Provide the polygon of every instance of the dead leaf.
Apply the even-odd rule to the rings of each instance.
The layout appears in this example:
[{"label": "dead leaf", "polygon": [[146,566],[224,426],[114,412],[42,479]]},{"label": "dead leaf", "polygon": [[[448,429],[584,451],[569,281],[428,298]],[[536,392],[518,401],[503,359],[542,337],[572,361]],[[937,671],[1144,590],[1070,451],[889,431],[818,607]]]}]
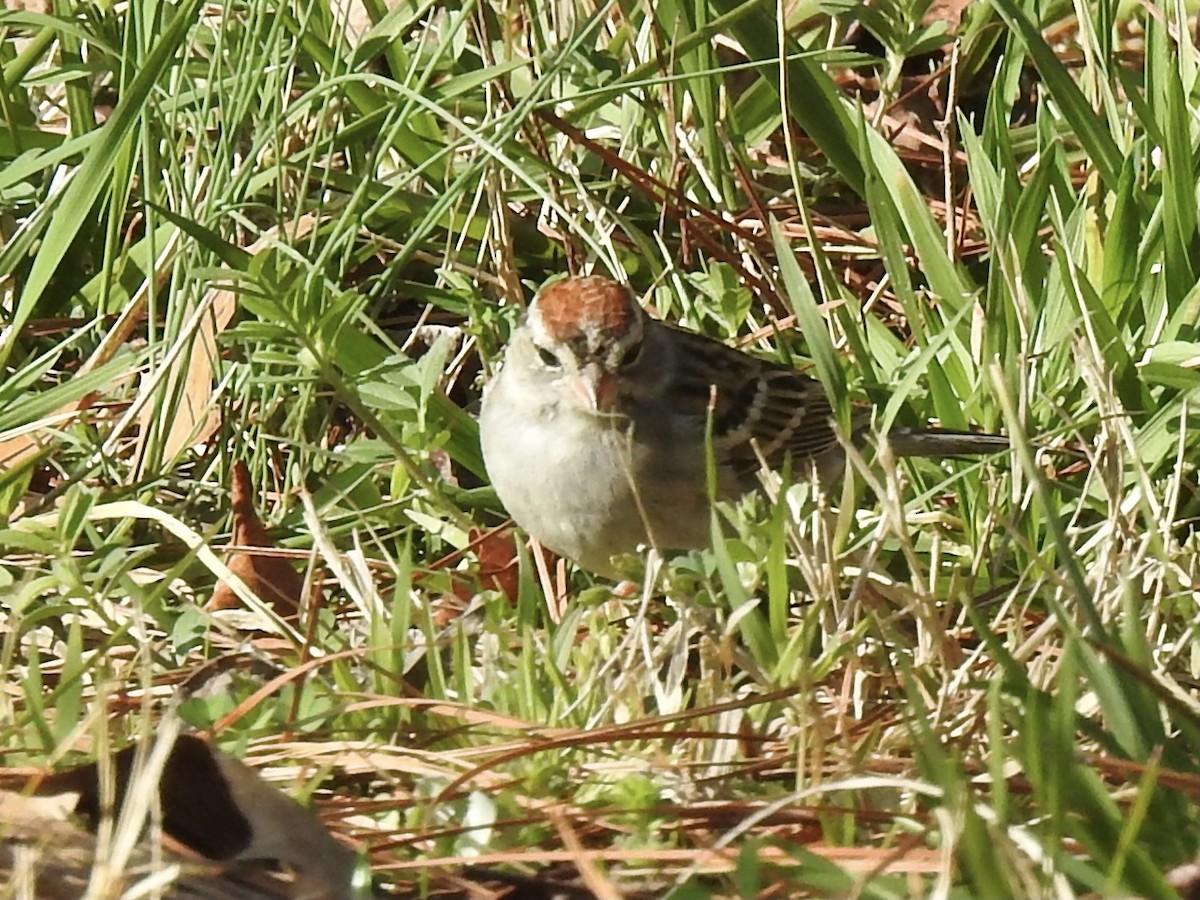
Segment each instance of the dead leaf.
[{"label": "dead leaf", "polygon": [[475,546],[479,565],[480,582],[485,589],[499,590],[512,605],[516,604],[519,592],[518,550],[514,533],[511,529],[483,532],[476,528],[472,528],[469,533],[470,543]]},{"label": "dead leaf", "polygon": [[[239,761],[212,748],[196,736],[178,737],[168,758],[157,788],[164,832],[180,847],[168,856],[166,863],[187,861],[186,851],[223,863],[204,875],[185,874],[165,896],[218,900],[310,897],[314,900],[349,900],[356,862],[354,851],[335,840],[311,813],[263,781],[259,775]],[[100,770],[94,763],[42,777],[33,784],[38,797],[0,793],[0,825],[6,840],[0,843],[0,874],[16,875],[19,854],[13,848],[23,843],[38,851],[41,859],[33,876],[37,897],[53,900],[82,897],[95,859],[95,841],[67,821],[68,809],[94,823],[101,817]],[[130,747],[113,756],[116,809],[132,788],[136,748]],[[126,872],[126,880],[144,877],[152,855],[143,851]],[[291,870],[284,878],[275,871],[277,862]],[[271,861],[271,867],[251,864],[258,861]]]},{"label": "dead leaf", "polygon": [[972,0],[932,0],[921,19],[922,26],[928,26],[938,22],[945,23],[948,35],[956,35],[961,25],[963,15]]},{"label": "dead leaf", "polygon": [[[233,553],[227,563],[231,571],[262,599],[270,603],[281,616],[294,617],[298,615],[304,592],[304,583],[289,561],[278,556],[243,551]],[[234,522],[233,541],[236,546],[275,549],[272,539],[258,516],[253,503],[253,489],[248,468],[243,460],[234,464],[232,476],[231,493]],[[210,610],[235,608],[241,604],[235,593],[225,582],[218,584],[207,606]]]},{"label": "dead leaf", "polygon": [[[215,362],[218,353],[217,338],[231,323],[237,307],[236,295],[230,290],[219,289],[212,292],[211,312],[203,318],[193,337],[190,349],[179,356],[166,382],[166,397],[179,396],[179,402],[170,419],[170,426],[162,445],[162,459],[171,460],[190,445],[202,442],[216,430],[220,423],[219,410],[212,405],[214,385]],[[153,405],[147,404],[141,416],[142,434],[146,433],[156,414]]]},{"label": "dead leaf", "polygon": [[[168,462],[189,446],[205,442],[217,429],[221,420],[221,411],[215,402],[215,366],[218,336],[230,326],[237,308],[237,294],[230,289],[213,288],[203,302],[210,306],[212,312],[203,318],[192,337],[190,347],[175,357],[166,379],[166,397],[179,397],[178,405],[172,412],[169,428],[163,443],[162,458]],[[294,241],[307,235],[321,222],[317,216],[305,215],[285,230],[287,238]],[[273,227],[247,248],[248,254],[255,255],[277,240],[281,229]],[[147,404],[142,413],[140,422],[142,435],[147,435],[157,413],[152,404]]]}]

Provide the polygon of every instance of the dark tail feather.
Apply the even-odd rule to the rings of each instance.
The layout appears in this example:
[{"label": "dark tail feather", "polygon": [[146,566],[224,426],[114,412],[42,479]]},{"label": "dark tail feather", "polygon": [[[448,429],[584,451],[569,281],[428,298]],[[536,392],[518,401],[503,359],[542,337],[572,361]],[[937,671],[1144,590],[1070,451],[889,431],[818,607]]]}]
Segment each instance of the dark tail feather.
[{"label": "dark tail feather", "polygon": [[1003,452],[1009,449],[1010,443],[1006,437],[994,434],[963,432],[939,429],[899,428],[888,433],[887,438],[894,455],[902,457],[914,456],[937,457],[968,455],[984,455]]}]

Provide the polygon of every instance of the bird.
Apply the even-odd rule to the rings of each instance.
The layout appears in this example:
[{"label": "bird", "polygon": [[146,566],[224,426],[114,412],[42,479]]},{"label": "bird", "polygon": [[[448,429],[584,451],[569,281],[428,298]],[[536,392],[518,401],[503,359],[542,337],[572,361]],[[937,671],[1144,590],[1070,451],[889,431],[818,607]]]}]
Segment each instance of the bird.
[{"label": "bird", "polygon": [[[822,383],[788,366],[753,356],[709,337],[651,318],[626,287],[604,276],[576,276],[554,281],[537,295],[504,350],[500,368],[485,389],[479,417],[481,447],[488,477],[511,518],[541,545],[599,575],[618,577],[612,560],[648,545],[663,551],[705,548],[710,544],[710,500],[732,500],[760,485],[762,465],[781,470],[789,464],[794,477],[837,478],[845,464],[845,449],[838,437],[830,404]],[[948,456],[998,453],[1009,447],[1004,436],[932,429],[896,429],[887,436],[897,456]],[[855,425],[852,440],[861,444],[868,434],[868,421]],[[715,491],[709,490],[709,458],[715,469]]]}]

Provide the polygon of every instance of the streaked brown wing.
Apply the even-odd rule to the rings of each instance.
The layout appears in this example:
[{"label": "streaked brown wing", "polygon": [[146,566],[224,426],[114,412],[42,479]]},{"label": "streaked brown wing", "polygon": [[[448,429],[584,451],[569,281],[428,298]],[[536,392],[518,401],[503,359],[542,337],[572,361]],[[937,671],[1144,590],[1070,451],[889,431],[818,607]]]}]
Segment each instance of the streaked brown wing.
[{"label": "streaked brown wing", "polygon": [[679,329],[672,329],[681,337],[680,376],[675,385],[679,407],[704,422],[711,404],[714,443],[719,463],[732,467],[739,479],[749,478],[760,468],[760,455],[773,467],[782,467],[789,456],[795,466],[838,446],[830,406],[821,383],[788,367],[749,356],[708,337]]}]

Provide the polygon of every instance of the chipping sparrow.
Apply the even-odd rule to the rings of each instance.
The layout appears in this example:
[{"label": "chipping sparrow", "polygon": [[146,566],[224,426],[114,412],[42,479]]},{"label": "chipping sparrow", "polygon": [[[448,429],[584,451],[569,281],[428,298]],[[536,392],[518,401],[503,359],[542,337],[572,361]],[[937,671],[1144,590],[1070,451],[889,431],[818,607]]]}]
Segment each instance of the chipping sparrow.
[{"label": "chipping sparrow", "polygon": [[[844,450],[837,437],[822,384],[786,366],[750,356],[709,338],[649,318],[627,289],[604,277],[577,277],[555,282],[540,293],[507,347],[502,368],[485,393],[480,418],[482,449],[490,479],[512,518],[543,545],[599,574],[612,574],[611,558],[646,544],[667,550],[707,547],[710,535],[707,454],[709,427],[718,499],[734,498],[755,486],[761,463],[780,468],[789,457],[797,476],[837,477],[844,463]],[[888,436],[894,454],[936,456],[998,452],[1009,446],[1001,436],[929,430],[897,430]]]}]

